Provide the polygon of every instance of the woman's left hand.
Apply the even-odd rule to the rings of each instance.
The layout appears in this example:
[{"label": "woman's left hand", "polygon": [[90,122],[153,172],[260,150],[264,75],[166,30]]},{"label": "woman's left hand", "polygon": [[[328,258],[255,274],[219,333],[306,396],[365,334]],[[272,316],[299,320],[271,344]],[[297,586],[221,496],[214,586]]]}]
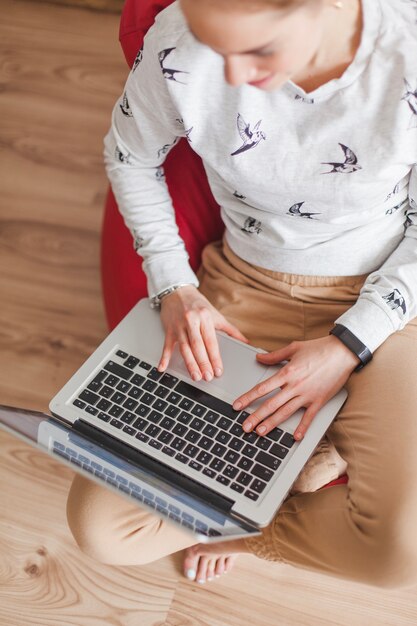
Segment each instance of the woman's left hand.
[{"label": "woman's left hand", "polygon": [[322,406],[340,390],[360,361],[337,337],[330,335],[318,339],[303,341],[295,341],[279,350],[257,355],[258,362],[267,365],[273,365],[285,360],[290,361],[276,373],[255,386],[235,400],[233,407],[238,410],[243,409],[259,398],[280,387],[280,390],[255,410],[242,424],[245,431],[249,432],[255,428],[258,435],[265,435],[304,406],[306,410],[294,434],[295,440],[301,440],[313,419]]}]

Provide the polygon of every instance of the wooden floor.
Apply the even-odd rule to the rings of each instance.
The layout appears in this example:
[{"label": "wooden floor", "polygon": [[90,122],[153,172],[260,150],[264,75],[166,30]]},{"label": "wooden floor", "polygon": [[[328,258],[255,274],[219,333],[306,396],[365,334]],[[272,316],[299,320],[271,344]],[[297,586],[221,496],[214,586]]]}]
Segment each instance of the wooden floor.
[{"label": "wooden floor", "polygon": [[[0,117],[1,121],[0,162],[1,195],[0,226],[0,403],[46,411],[51,397],[106,334],[99,279],[99,232],[107,184],[101,160],[102,139],[108,127],[111,108],[124,83],[126,68],[117,42],[118,16],[29,1],[1,0],[0,53]],[[202,587],[186,580],[181,573],[182,553],[142,567],[110,567],[92,561],[78,550],[67,527],[65,513],[66,496],[72,477],[71,471],[4,433],[0,438],[0,626],[250,626],[331,626],[404,626],[417,624],[417,590],[387,592],[256,559],[252,556],[241,556],[232,573]]]}]

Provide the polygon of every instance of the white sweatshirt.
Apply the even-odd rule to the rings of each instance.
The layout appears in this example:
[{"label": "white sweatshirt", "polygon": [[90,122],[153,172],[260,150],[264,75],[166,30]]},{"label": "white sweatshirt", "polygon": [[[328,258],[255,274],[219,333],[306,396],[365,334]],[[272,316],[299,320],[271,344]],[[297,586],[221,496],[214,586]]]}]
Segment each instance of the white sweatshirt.
[{"label": "white sweatshirt", "polygon": [[348,327],[372,352],[417,314],[417,0],[362,0],[364,21],[361,43],[353,61],[340,79],[331,80],[308,94],[290,80],[277,91],[267,92],[248,85],[233,88],[225,81],[223,58],[192,36],[177,1],[161,12],[147,34],[126,83],[124,92],[114,108],[111,127],[105,139],[105,166],[124,221],[133,234],[135,247],[143,259],[150,297],[177,283],[198,283],[176,225],[171,199],[165,182],[162,165],[169,151],[184,136],[193,150],[201,156],[214,197],[221,207],[228,245],[245,261],[271,270],[306,275],[352,275],[369,274],[356,303],[335,321]]}]

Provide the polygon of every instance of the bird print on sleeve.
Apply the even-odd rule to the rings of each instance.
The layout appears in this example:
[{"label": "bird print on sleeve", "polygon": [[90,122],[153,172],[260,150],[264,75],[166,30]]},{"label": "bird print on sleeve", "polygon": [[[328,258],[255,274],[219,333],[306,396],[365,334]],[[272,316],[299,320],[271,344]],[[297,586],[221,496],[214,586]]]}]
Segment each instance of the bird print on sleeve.
[{"label": "bird print on sleeve", "polygon": [[141,62],[143,58],[143,45],[142,45],[137,54],[132,67],[132,72],[136,72],[135,71]]},{"label": "bird print on sleeve", "polygon": [[405,316],[406,312],[406,306],[404,298],[398,289],[395,289],[387,295],[382,297],[387,303],[392,310],[400,308]]},{"label": "bird print on sleeve", "polygon": [[175,137],[174,141],[170,144],[165,144],[162,148],[158,150],[158,158],[167,153],[170,149],[171,148],[178,143],[179,139],[179,137]]},{"label": "bird print on sleeve", "polygon": [[350,148],[340,142],[339,145],[342,148],[345,158],[344,162],[322,162],[323,165],[327,165],[332,166],[332,170],[328,172],[324,172],[323,174],[341,173],[343,174],[352,173],[363,168],[358,164],[358,160],[354,152]]},{"label": "bird print on sleeve", "polygon": [[242,201],[246,199],[246,196],[245,196],[241,194],[236,190],[235,190],[233,194],[233,196],[240,200],[242,200]]},{"label": "bird print on sleeve", "polygon": [[260,221],[255,219],[256,218],[249,217],[245,220],[244,225],[241,229],[243,231],[250,234],[255,234],[253,233],[260,234],[262,231],[262,225]]},{"label": "bird print on sleeve", "polygon": [[387,201],[393,196],[399,193],[401,181],[399,181],[395,186],[393,190],[387,196],[385,201]]},{"label": "bird print on sleeve", "polygon": [[130,157],[131,157],[130,153],[123,153],[118,146],[116,146],[115,151],[115,156],[118,161],[123,164],[131,165],[131,162]]},{"label": "bird print on sleeve", "polygon": [[128,117],[133,117],[132,111],[131,111],[126,93],[126,91],[123,95],[122,102],[119,106],[123,114]]},{"label": "bird print on sleeve", "polygon": [[310,104],[314,104],[314,98],[306,97],[304,97],[298,94],[296,94],[294,98],[295,100],[300,101],[304,103]]},{"label": "bird print on sleeve", "polygon": [[305,202],[304,201],[295,204],[291,206],[289,210],[287,211],[287,215],[295,216],[297,217],[310,219],[314,219],[313,215],[319,215],[322,213],[301,212],[301,210],[300,210],[302,206]]},{"label": "bird print on sleeve", "polygon": [[239,134],[244,143],[244,144],[231,154],[231,156],[235,156],[246,151],[256,147],[261,140],[265,140],[266,136],[264,132],[259,129],[262,120],[259,120],[251,132],[250,125],[246,123],[240,113],[238,113],[237,120],[237,126]]},{"label": "bird print on sleeve", "polygon": [[405,94],[401,100],[407,102],[412,114],[410,120],[409,124],[408,129],[413,129],[417,128],[417,87],[414,91],[407,79],[404,79],[406,90]]},{"label": "bird print on sleeve", "polygon": [[395,213],[406,204],[408,203],[408,199],[406,199],[404,200],[395,206],[391,208],[386,210],[385,214],[387,215],[391,215]]},{"label": "bird print on sleeve", "polygon": [[176,78],[176,74],[188,74],[189,72],[184,71],[180,70],[176,70],[171,68],[167,68],[163,65],[166,58],[172,51],[177,48],[173,47],[169,48],[160,51],[158,55],[159,61],[160,66],[162,70],[163,76],[165,79],[177,82],[177,83],[186,84]]}]

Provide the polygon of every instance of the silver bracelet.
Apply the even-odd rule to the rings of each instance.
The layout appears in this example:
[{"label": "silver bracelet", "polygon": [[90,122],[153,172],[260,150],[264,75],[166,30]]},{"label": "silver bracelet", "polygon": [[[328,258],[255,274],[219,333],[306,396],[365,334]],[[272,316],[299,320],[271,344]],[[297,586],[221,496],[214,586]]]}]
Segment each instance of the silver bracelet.
[{"label": "silver bracelet", "polygon": [[178,284],[170,287],[164,290],[155,296],[150,299],[150,305],[151,309],[160,308],[161,302],[163,298],[172,293],[178,289],[182,287],[191,285],[196,286],[192,284],[194,283],[181,283],[183,284]]}]

